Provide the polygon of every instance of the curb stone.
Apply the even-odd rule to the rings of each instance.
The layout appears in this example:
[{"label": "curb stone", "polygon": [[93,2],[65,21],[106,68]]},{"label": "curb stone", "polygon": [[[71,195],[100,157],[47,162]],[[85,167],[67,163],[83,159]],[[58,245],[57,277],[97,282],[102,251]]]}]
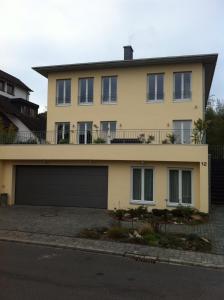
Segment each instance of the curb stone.
[{"label": "curb stone", "polygon": [[159,247],[151,247],[115,242],[75,238],[63,236],[60,237],[46,234],[35,234],[23,232],[4,230],[0,230],[0,241],[16,242],[21,243],[61,248],[78,250],[82,251],[121,256],[133,259],[139,262],[145,262],[154,264],[158,262],[163,263],[192,266],[196,266],[219,269],[224,269],[224,256],[206,253],[190,252],[180,250],[157,248]]}]

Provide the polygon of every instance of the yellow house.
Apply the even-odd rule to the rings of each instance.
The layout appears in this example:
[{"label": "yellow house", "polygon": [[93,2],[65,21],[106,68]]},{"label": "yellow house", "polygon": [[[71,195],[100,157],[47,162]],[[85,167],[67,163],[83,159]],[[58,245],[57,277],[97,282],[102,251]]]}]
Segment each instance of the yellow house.
[{"label": "yellow house", "polygon": [[209,211],[208,177],[208,150],[204,140],[194,129],[194,122],[203,118],[216,64],[217,54],[138,59],[133,59],[133,51],[131,46],[125,46],[124,60],[38,67],[32,68],[48,79],[48,100],[47,133],[36,133],[34,144],[0,145],[0,167],[1,193],[7,193],[9,204],[51,205],[89,207],[113,209],[134,207],[138,205],[146,205],[150,208],[170,208],[180,205],[191,205],[204,212]]}]

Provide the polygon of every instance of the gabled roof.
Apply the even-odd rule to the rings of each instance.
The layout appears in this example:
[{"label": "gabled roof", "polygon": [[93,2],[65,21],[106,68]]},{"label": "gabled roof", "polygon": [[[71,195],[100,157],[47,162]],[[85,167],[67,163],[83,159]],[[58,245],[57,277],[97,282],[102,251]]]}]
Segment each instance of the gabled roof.
[{"label": "gabled roof", "polygon": [[5,71],[0,70],[0,79],[3,79],[9,82],[10,83],[14,84],[14,85],[23,89],[27,91],[32,92],[32,90],[19,79],[13,76],[8,73],[4,72]]},{"label": "gabled roof", "polygon": [[75,64],[55,65],[47,66],[33,67],[33,69],[42,75],[48,78],[48,74],[58,72],[71,71],[90,70],[88,71],[99,69],[127,68],[148,66],[155,65],[175,64],[192,63],[202,63],[204,67],[205,73],[205,97],[207,102],[207,98],[208,99],[212,81],[217,60],[219,54],[203,54],[195,55],[175,56],[139,59],[125,60],[107,61],[97,62],[81,63]]}]

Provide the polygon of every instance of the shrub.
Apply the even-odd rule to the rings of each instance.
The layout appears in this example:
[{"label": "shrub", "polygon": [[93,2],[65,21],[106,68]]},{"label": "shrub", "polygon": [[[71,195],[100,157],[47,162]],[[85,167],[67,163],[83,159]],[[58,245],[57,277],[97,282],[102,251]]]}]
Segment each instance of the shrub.
[{"label": "shrub", "polygon": [[172,210],[172,215],[175,217],[186,218],[190,218],[192,214],[193,214],[197,211],[194,208],[187,206],[188,207],[180,206]]},{"label": "shrub", "polygon": [[99,137],[95,139],[94,142],[96,144],[102,144],[106,143],[105,139],[104,139],[100,137]]},{"label": "shrub", "polygon": [[146,223],[142,225],[138,230],[139,234],[143,236],[146,235],[153,233],[154,233],[154,230],[151,224],[150,223]]},{"label": "shrub", "polygon": [[116,219],[120,221],[123,220],[124,217],[127,212],[126,210],[122,209],[115,209],[112,213],[112,214]]},{"label": "shrub", "polygon": [[126,237],[128,232],[128,229],[122,227],[116,226],[109,228],[107,232],[107,236],[112,239],[120,239]]},{"label": "shrub", "polygon": [[69,144],[69,138],[63,138],[65,139],[61,139],[59,142],[59,144]]},{"label": "shrub", "polygon": [[168,212],[168,210],[166,209],[152,209],[152,212],[154,216],[160,217],[165,216]]},{"label": "shrub", "polygon": [[159,242],[159,235],[154,233],[150,233],[148,234],[143,236],[144,241],[147,242],[148,245],[153,246],[157,246]]}]

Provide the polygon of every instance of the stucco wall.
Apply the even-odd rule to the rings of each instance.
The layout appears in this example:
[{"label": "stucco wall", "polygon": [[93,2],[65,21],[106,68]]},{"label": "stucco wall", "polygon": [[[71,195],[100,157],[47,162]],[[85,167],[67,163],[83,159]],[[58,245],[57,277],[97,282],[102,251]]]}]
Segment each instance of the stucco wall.
[{"label": "stucco wall", "polygon": [[130,203],[131,197],[131,167],[136,166],[149,166],[154,168],[154,177],[155,186],[154,184],[155,205],[149,207],[154,208],[166,208],[166,200],[168,197],[168,168],[173,167],[188,168],[192,169],[193,179],[193,205],[197,208],[204,212],[208,212],[208,189],[206,189],[208,177],[205,169],[201,168],[199,163],[180,163],[152,162],[140,162],[134,161],[130,162],[92,161],[47,161],[43,162],[24,160],[25,161],[8,161],[2,162],[2,168],[0,168],[4,172],[0,173],[1,187],[1,191],[9,194],[9,204],[13,206],[15,199],[15,165],[35,165],[37,164],[46,165],[101,165],[108,166],[108,209],[136,207]]},{"label": "stucco wall", "polygon": [[[203,117],[203,68],[201,64],[174,64],[172,65],[163,65],[133,68],[118,69],[91,71],[85,71],[53,73],[49,75],[48,88],[48,108],[47,129],[50,131],[55,130],[55,122],[70,122],[72,129],[76,128],[78,121],[91,121],[99,127],[101,121],[117,121],[117,128],[126,129],[168,129],[172,128],[172,120],[196,120]],[[173,73],[178,71],[192,71],[192,101],[173,102]],[[161,103],[146,103],[147,87],[147,73],[159,73],[161,72],[165,73],[164,82],[164,101]],[[117,90],[117,104],[101,104],[101,77],[108,75],[118,75]],[[94,101],[92,105],[78,105],[78,79],[81,77],[94,77]],[[56,79],[70,79],[72,80],[71,87],[71,105],[56,107]]]}]

